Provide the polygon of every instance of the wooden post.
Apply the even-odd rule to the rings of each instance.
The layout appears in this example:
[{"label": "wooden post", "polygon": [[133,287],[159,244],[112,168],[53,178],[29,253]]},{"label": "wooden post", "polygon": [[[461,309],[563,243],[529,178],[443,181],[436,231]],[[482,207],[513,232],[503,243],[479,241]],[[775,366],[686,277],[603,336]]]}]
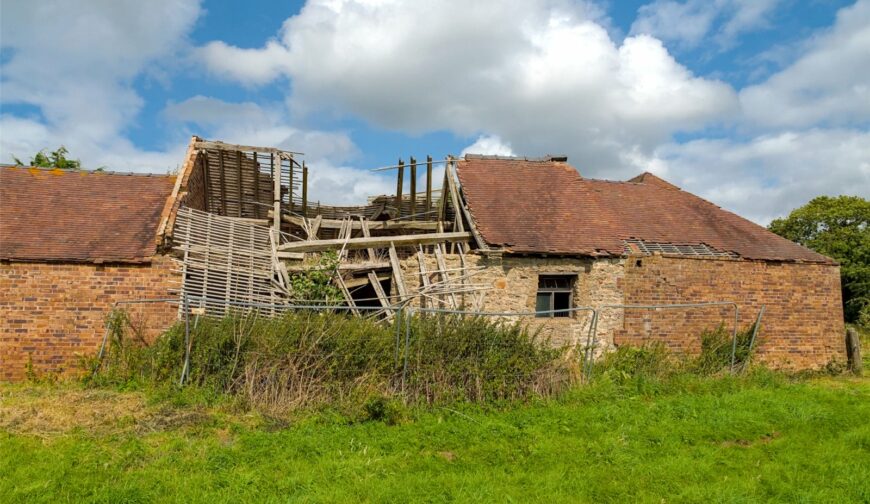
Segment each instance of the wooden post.
[{"label": "wooden post", "polygon": [[429,213],[432,208],[431,202],[432,192],[432,168],[433,164],[431,155],[427,155],[426,187],[425,204],[426,219],[429,219],[430,217]]},{"label": "wooden post", "polygon": [[226,188],[225,171],[223,157],[223,151],[218,151],[219,163],[220,176],[221,202],[221,215],[228,216],[226,194]]},{"label": "wooden post", "polygon": [[[273,181],[273,227],[279,232],[281,228],[281,181],[280,177],[281,167],[281,158],[272,153],[270,156]],[[277,236],[279,245],[280,243],[280,234]]]},{"label": "wooden post", "polygon": [[398,163],[397,182],[397,192],[396,196],[395,203],[397,210],[397,218],[401,216],[401,210],[403,187],[404,163],[403,159],[399,159]]},{"label": "wooden post", "polygon": [[416,172],[417,164],[415,158],[411,156],[410,161],[410,216],[411,214],[410,220],[416,220]]},{"label": "wooden post", "polygon": [[863,372],[863,367],[860,338],[856,330],[850,327],[846,332],[846,338],[847,360],[848,366],[852,373],[856,375],[861,376]]},{"label": "wooden post", "polygon": [[238,187],[238,218],[243,216],[242,208],[243,204],[243,176],[242,163],[243,155],[241,151],[237,151],[236,162],[237,160]]},{"label": "wooden post", "polygon": [[254,201],[256,202],[254,205],[255,218],[260,218],[262,212],[259,204],[257,203],[262,203],[261,199],[260,188],[260,169],[259,160],[257,155],[255,152],[254,157],[253,173],[254,177]]},{"label": "wooden post", "polygon": [[210,177],[208,161],[208,156],[207,152],[203,151],[203,155],[199,157],[203,165],[204,187],[205,200],[204,209],[206,212],[210,212],[210,200],[211,196]]},{"label": "wooden post", "polygon": [[289,175],[288,196],[288,200],[289,210],[292,216],[294,206],[293,195],[293,184],[294,164],[295,162],[291,154],[289,162]]},{"label": "wooden post", "polygon": [[302,216],[307,218],[307,207],[308,199],[307,195],[308,173],[308,169],[304,160],[302,166]]}]

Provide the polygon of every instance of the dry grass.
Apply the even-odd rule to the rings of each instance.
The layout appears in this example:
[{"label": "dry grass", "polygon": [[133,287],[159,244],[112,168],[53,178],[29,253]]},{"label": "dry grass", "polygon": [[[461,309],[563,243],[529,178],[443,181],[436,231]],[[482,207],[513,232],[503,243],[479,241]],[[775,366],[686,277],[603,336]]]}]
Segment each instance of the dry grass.
[{"label": "dry grass", "polygon": [[144,394],[137,392],[120,392],[108,390],[88,390],[62,384],[53,386],[41,385],[3,385],[0,389],[0,430],[15,434],[30,435],[45,438],[74,433],[101,435],[128,433],[142,433],[169,430],[206,423],[213,417],[204,407],[173,407],[166,404],[149,404]]}]

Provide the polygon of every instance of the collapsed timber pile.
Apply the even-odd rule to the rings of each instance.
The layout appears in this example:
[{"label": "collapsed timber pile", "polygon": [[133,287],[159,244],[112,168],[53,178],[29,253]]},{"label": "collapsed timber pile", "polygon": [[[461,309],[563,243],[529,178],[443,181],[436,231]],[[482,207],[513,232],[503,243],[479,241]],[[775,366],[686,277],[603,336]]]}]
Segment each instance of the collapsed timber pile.
[{"label": "collapsed timber pile", "polygon": [[[271,148],[234,145],[193,138],[175,188],[175,205],[163,221],[165,245],[175,251],[182,270],[181,296],[210,315],[222,315],[234,307],[265,305],[302,305],[323,300],[304,299],[292,287],[291,277],[306,272],[326,251],[335,251],[339,262],[329,274],[350,311],[391,316],[394,310],[415,300],[421,306],[482,309],[487,286],[473,283],[481,268],[466,265],[465,255],[472,247],[487,248],[474,229],[460,194],[454,159],[417,161],[412,157],[407,165],[402,161],[388,169],[396,172],[396,194],[373,196],[365,205],[338,207],[308,201],[308,166],[300,159],[302,154]],[[420,287],[408,288],[404,282],[399,261],[416,256],[419,264]],[[433,166],[444,164],[444,178],[438,190],[433,185]],[[460,267],[447,268],[446,254],[458,254]],[[427,269],[425,257],[434,255],[437,269]],[[418,188],[418,170],[425,171],[424,187]],[[404,178],[407,171],[409,176],[406,193]]]}]

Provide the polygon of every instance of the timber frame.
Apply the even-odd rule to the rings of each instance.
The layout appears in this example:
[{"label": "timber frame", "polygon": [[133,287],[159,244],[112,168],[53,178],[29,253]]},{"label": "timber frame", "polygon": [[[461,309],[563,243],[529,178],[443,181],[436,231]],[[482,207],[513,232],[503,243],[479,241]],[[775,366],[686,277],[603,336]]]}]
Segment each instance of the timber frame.
[{"label": "timber frame", "polygon": [[[316,266],[318,256],[327,251],[336,251],[340,264],[330,273],[350,312],[359,313],[357,305],[380,306],[379,315],[390,318],[396,309],[416,299],[420,304],[453,309],[481,307],[487,286],[471,284],[469,280],[481,269],[466,267],[465,254],[473,250],[488,254],[495,253],[480,236],[462,197],[453,156],[437,162],[429,155],[425,161],[399,159],[397,165],[378,170],[396,170],[396,193],[373,196],[362,206],[330,206],[308,200],[309,169],[301,153],[266,147],[227,144],[193,136],[174,189],[161,220],[159,232],[162,248],[173,250],[183,276],[181,296],[210,314],[222,315],[237,307],[284,304],[303,304],[324,301],[301,299],[292,289],[291,277]],[[405,287],[401,269],[402,259],[417,258],[419,265],[420,287],[411,291]],[[433,166],[444,164],[444,178],[439,188],[433,186]],[[461,267],[448,270],[445,259],[446,253],[459,254]],[[438,268],[427,268],[425,256],[434,257]]]}]

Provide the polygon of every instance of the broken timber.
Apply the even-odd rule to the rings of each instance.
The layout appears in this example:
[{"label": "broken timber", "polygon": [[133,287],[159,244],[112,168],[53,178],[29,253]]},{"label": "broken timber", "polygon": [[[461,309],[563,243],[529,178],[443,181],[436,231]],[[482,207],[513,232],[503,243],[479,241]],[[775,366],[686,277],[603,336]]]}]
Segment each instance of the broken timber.
[{"label": "broken timber", "polygon": [[435,233],[399,236],[389,236],[362,238],[315,240],[291,242],[282,244],[277,247],[279,251],[304,252],[316,252],[328,250],[336,250],[344,248],[346,250],[354,250],[370,248],[382,248],[389,247],[391,243],[397,246],[427,245],[443,243],[469,242],[473,237],[471,232],[445,232],[443,233]]}]

